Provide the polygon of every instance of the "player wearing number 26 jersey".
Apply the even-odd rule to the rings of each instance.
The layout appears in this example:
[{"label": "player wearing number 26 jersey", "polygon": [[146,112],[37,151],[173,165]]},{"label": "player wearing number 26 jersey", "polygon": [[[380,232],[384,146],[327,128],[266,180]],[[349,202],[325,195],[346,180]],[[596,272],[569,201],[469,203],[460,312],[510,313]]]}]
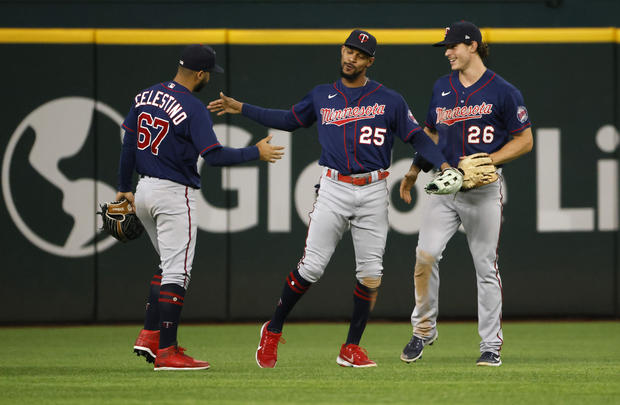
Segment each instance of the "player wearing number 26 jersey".
[{"label": "player wearing number 26 jersey", "polygon": [[516,88],[490,69],[487,69],[477,82],[468,87],[464,87],[458,78],[458,71],[442,77],[434,85],[432,98],[425,124],[427,128],[440,133],[439,146],[451,165],[458,166],[459,157],[481,152],[491,153],[500,149],[511,139],[512,135],[520,133],[531,126],[521,93]]},{"label": "player wearing number 26 jersey", "polygon": [[291,131],[316,124],[321,150],[319,164],[324,167],[318,194],[311,216],[304,253],[296,269],[289,273],[273,317],[263,325],[256,360],[260,367],[274,368],[277,358],[277,349],[285,319],[296,303],[314,282],[321,277],[343,233],[350,228],[355,249],[357,280],[353,294],[354,306],[348,335],[337,359],[338,365],[350,367],[371,367],[376,365],[359,345],[380,284],[383,270],[382,262],[388,230],[388,193],[386,182],[393,144],[396,138],[410,144],[428,160],[438,167],[449,167],[440,151],[415,120],[402,96],[366,76],[366,71],[374,62],[376,39],[366,31],[354,30],[341,48],[341,79],[333,83],[316,86],[298,103],[288,110],[271,110],[243,103],[221,94],[221,98],[210,103],[209,108],[220,113],[240,113],[266,126]]},{"label": "player wearing number 26 jersey", "polygon": [[[478,153],[486,153],[497,169],[499,180],[451,195],[432,195],[419,235],[414,273],[415,287],[415,306],[412,314],[413,336],[402,352],[401,359],[409,363],[421,358],[424,346],[432,344],[437,337],[437,327],[439,284],[439,261],[448,242],[460,226],[464,228],[476,271],[478,287],[478,331],[481,338],[478,366],[501,366],[500,353],[503,342],[501,321],[502,307],[502,286],[498,265],[498,248],[502,217],[502,202],[503,196],[501,172],[502,165],[530,151],[533,144],[530,121],[521,93],[512,85],[484,66],[482,59],[489,52],[479,30],[473,23],[463,21],[452,24],[446,31],[445,39],[434,46],[445,46],[445,54],[453,72],[442,77],[435,83],[427,117],[425,132],[438,139],[438,144],[451,165],[457,166],[462,157]],[[401,183],[401,197],[407,202],[411,201],[410,191],[421,168],[427,170],[434,165],[417,156],[410,170]]]}]

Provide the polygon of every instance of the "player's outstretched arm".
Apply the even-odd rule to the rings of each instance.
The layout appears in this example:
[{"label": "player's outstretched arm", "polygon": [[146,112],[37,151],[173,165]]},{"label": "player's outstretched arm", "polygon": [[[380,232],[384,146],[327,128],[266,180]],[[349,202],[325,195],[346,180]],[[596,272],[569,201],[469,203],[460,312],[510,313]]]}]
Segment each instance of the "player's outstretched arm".
[{"label": "player's outstretched arm", "polygon": [[268,142],[272,139],[272,134],[259,141],[256,145],[258,147],[260,160],[267,161],[271,163],[275,163],[275,161],[281,159],[284,153],[283,151],[284,147],[282,146],[272,145]]},{"label": "player's outstretched arm", "polygon": [[220,98],[212,101],[207,105],[207,109],[212,112],[217,113],[218,117],[226,113],[235,114],[240,114],[242,111],[243,103],[238,101],[231,97],[226,96],[223,92],[220,92]]},{"label": "player's outstretched arm", "polygon": [[411,190],[416,182],[418,175],[420,171],[420,168],[414,164],[412,164],[409,171],[405,175],[400,184],[400,198],[408,204],[412,203]]}]

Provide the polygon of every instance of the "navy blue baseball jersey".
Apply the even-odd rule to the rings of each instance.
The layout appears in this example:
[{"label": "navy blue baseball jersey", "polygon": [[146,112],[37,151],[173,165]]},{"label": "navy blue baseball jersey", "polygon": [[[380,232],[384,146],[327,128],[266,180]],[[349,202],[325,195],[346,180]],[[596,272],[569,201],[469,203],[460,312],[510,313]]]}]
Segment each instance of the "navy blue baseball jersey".
[{"label": "navy blue baseball jersey", "polygon": [[391,163],[391,152],[396,136],[405,142],[409,142],[428,160],[439,166],[443,163],[445,159],[416,121],[404,99],[401,95],[377,82],[370,80],[363,87],[351,88],[344,86],[339,79],[336,83],[318,85],[289,110],[280,110],[266,109],[248,104],[243,105],[243,114],[266,126],[291,131],[301,127],[310,127],[316,120],[320,145],[322,149],[319,161],[320,165],[335,169],[344,174],[363,173],[381,169],[387,169]]},{"label": "navy blue baseball jersey", "polygon": [[169,180],[195,188],[200,188],[200,177],[197,170],[197,160],[199,155],[203,155],[221,146],[213,130],[211,117],[204,104],[185,87],[173,81],[153,85],[136,95],[130,111],[122,125],[126,132],[124,139],[119,176],[119,191],[131,191],[131,175],[135,164],[135,169],[139,174]]},{"label": "navy blue baseball jersey", "polygon": [[464,87],[459,80],[457,71],[438,79],[435,84],[425,124],[430,129],[439,131],[439,147],[452,166],[457,166],[460,157],[480,152],[491,153],[497,151],[510,140],[512,135],[520,132],[531,126],[523,98],[518,89],[491,70],[487,69],[480,79],[470,87]]}]

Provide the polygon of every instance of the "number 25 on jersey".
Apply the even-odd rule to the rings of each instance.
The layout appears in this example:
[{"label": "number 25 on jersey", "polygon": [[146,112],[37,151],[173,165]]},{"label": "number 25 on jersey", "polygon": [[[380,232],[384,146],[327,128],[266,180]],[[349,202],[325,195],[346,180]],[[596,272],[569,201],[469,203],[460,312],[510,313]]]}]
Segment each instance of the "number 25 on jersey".
[{"label": "number 25 on jersey", "polygon": [[369,144],[373,143],[377,146],[382,146],[385,140],[385,135],[387,131],[385,128],[376,127],[373,132],[373,128],[369,126],[362,126],[361,131],[359,139],[359,143],[364,144]]},{"label": "number 25 on jersey", "polygon": [[144,150],[150,146],[151,153],[158,156],[159,146],[166,136],[169,129],[169,122],[158,117],[153,118],[148,112],[142,112],[138,118],[138,133],[137,146],[139,150]]}]

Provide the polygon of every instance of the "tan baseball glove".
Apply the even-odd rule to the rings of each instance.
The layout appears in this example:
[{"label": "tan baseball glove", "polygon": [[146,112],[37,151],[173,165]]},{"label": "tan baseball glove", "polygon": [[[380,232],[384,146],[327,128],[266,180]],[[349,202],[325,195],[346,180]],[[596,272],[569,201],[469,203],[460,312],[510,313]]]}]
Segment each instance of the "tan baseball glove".
[{"label": "tan baseball glove", "polygon": [[126,242],[137,238],[143,233],[144,228],[141,222],[135,213],[129,201],[125,199],[118,201],[105,203],[100,205],[101,211],[96,213],[102,215],[103,223],[103,230],[121,242]]},{"label": "tan baseball glove", "polygon": [[495,167],[488,153],[476,153],[467,156],[459,162],[458,167],[463,173],[463,180],[462,189],[467,190],[482,186],[496,181],[498,178]]}]

